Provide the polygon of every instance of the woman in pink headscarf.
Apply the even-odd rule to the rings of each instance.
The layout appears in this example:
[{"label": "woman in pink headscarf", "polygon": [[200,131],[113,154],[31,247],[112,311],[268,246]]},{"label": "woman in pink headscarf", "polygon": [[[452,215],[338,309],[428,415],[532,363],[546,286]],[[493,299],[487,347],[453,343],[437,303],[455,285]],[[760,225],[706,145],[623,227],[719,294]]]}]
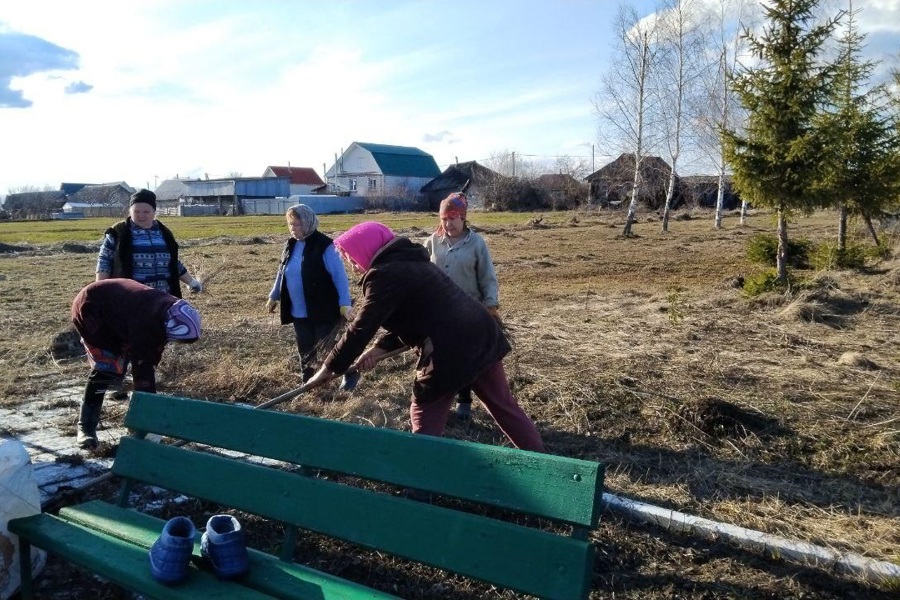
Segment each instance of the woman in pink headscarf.
[{"label": "woman in pink headscarf", "polygon": [[[517,448],[544,452],[544,444],[535,426],[511,394],[502,363],[510,347],[498,323],[483,305],[465,292],[431,262],[425,248],[404,237],[398,237],[384,224],[364,221],[333,240],[339,252],[362,276],[362,297],[357,306],[354,319],[309,384],[322,383],[344,372],[355,363],[361,371],[372,368],[383,355],[404,346],[414,347],[418,353],[417,371],[412,393],[410,414],[413,433],[442,436],[455,395],[462,387],[469,385],[505,434]],[[365,349],[381,328],[386,331],[370,350]]]}]

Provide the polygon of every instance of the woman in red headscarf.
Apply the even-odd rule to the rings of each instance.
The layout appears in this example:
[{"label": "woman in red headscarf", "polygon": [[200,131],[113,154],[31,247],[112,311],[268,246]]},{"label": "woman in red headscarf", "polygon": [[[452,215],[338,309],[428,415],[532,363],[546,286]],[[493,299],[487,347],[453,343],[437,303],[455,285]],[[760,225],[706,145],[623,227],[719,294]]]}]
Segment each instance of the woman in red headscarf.
[{"label": "woman in red headscarf", "polygon": [[[407,345],[418,350],[417,370],[412,392],[410,414],[413,433],[442,436],[455,395],[462,387],[469,385],[505,434],[517,448],[544,452],[544,444],[538,431],[511,393],[501,361],[511,348],[499,324],[483,305],[464,291],[430,261],[426,249],[404,237],[397,237],[382,223],[366,222],[357,225],[335,239],[334,244],[342,255],[362,277],[362,297],[357,306],[354,317],[341,339],[325,359],[323,366],[307,384],[313,386],[323,383],[355,365],[361,370],[371,369],[384,354]],[[381,328],[386,331],[370,350],[365,349]]]},{"label": "woman in red headscarf", "polygon": [[[482,237],[468,226],[467,217],[468,200],[464,193],[454,193],[449,195],[440,203],[439,212],[440,222],[434,234],[429,237],[424,244],[432,262],[440,268],[458,285],[471,296],[483,304],[494,317],[499,320],[498,303],[498,283],[491,257],[486,244]],[[471,417],[472,390],[467,386],[460,390],[457,397],[458,404],[456,412],[457,418],[466,419]]]}]

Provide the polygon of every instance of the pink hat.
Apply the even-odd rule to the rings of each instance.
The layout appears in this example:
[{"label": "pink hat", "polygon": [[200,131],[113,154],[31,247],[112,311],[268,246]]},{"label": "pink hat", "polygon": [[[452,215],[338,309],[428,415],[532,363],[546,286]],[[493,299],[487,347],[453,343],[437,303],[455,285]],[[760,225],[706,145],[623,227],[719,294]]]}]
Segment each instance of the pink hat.
[{"label": "pink hat", "polygon": [[338,249],[349,256],[363,271],[368,271],[374,256],[381,248],[394,239],[395,235],[388,227],[380,223],[370,221],[357,224],[336,238],[333,242]]}]

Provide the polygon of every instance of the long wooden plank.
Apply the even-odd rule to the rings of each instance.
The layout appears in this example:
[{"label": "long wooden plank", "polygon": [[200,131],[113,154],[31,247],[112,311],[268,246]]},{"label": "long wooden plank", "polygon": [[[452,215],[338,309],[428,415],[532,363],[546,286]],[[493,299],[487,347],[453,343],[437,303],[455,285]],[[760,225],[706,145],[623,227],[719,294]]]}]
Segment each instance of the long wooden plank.
[{"label": "long wooden plank", "polygon": [[114,465],[115,473],[297,526],[522,592],[545,598],[581,600],[589,586],[593,557],[589,542],[471,514],[253,464],[201,452],[168,446],[133,438],[123,438]]},{"label": "long wooden plank", "polygon": [[44,513],[29,517],[11,520],[9,524],[10,531],[30,541],[33,545],[58,555],[121,586],[139,593],[147,597],[162,600],[194,600],[201,598],[212,600],[260,600],[272,597],[261,592],[230,583],[219,581],[213,574],[202,571],[191,565],[188,580],[176,585],[164,585],[153,579],[150,570],[147,549],[99,532],[95,532]]},{"label": "long wooden plank", "polygon": [[[279,598],[301,598],[309,600],[399,600],[398,598],[311,568],[278,560],[275,556],[249,548],[250,571],[240,579],[241,584]],[[164,520],[142,513],[97,500],[60,510],[60,518],[149,549],[163,527]],[[199,555],[199,542],[195,548],[195,555]]]},{"label": "long wooden plank", "polygon": [[256,411],[232,405],[137,392],[133,394],[125,423],[129,428],[207,444],[214,446],[413,488],[421,489],[588,528],[596,528],[600,515],[604,466],[595,462],[390,430],[272,411]]}]

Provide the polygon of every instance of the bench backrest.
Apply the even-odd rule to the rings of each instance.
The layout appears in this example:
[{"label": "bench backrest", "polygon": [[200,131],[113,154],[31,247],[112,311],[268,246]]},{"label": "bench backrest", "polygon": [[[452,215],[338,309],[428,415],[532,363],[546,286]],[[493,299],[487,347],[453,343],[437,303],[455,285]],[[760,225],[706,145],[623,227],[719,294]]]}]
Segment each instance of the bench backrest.
[{"label": "bench backrest", "polygon": [[418,489],[530,515],[575,527],[576,535],[572,537],[444,507],[417,502],[337,482],[298,475],[278,464],[268,465],[211,453],[153,443],[137,438],[123,438],[112,470],[118,475],[159,486],[506,587],[543,598],[586,598],[594,559],[585,531],[597,525],[601,502],[603,470],[598,463],[284,413],[154,394],[134,393],[125,424],[139,434],[154,433],[308,468],[337,472],[369,480]]}]

